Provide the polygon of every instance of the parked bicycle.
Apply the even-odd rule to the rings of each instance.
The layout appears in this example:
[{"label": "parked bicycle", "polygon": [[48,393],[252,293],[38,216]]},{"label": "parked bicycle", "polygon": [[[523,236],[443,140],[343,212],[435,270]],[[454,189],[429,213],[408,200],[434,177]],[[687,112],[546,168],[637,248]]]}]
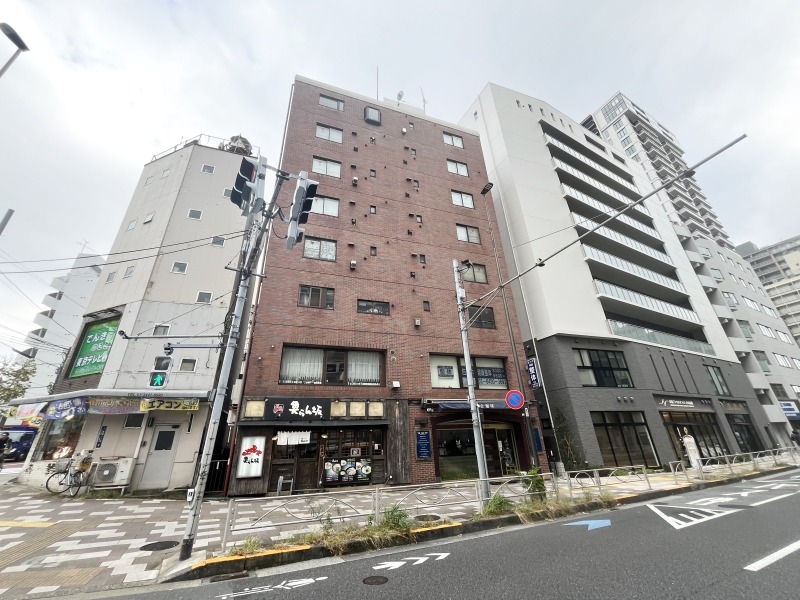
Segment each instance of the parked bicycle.
[{"label": "parked bicycle", "polygon": [[68,491],[69,495],[73,497],[77,495],[81,487],[88,484],[88,472],[92,464],[92,456],[90,454],[86,456],[74,458],[60,459],[56,464],[55,472],[49,476],[45,484],[48,491],[54,494],[60,494]]}]

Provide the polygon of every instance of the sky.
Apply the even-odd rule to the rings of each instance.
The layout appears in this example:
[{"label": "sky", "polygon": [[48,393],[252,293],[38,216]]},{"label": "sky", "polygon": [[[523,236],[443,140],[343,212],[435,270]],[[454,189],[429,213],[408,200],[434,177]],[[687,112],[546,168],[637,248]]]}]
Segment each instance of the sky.
[{"label": "sky", "polygon": [[[201,133],[222,138],[243,134],[276,166],[292,82],[297,74],[368,96],[393,99],[402,89],[405,103],[421,106],[424,93],[428,115],[456,123],[488,81],[548,102],[579,122],[621,90],[675,134],[690,165],[745,132],[749,138],[700,169],[696,178],[736,245],[749,239],[762,247],[800,233],[794,169],[800,166],[800,126],[796,109],[800,92],[800,2],[796,0],[651,0],[404,0],[400,2],[263,0],[2,0],[0,19],[13,27],[29,47],[0,79],[0,218],[9,208],[16,211],[0,238],[0,357],[25,347],[23,334],[37,327],[31,323],[58,272],[12,274],[19,271],[67,268],[79,251],[108,253],[143,166],[157,154]],[[0,65],[17,49],[0,34]],[[63,258],[61,262],[10,262]]]}]

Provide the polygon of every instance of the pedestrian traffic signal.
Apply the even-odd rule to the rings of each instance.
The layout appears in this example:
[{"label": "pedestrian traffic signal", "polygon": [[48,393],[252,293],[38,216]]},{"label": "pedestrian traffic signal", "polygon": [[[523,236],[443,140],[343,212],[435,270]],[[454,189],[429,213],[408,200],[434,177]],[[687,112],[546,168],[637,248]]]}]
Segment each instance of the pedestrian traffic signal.
[{"label": "pedestrian traffic signal", "polygon": [[154,369],[150,373],[148,387],[159,388],[166,386],[169,370],[173,359],[169,356],[156,356],[154,364]]},{"label": "pedestrian traffic signal", "polygon": [[236,205],[241,209],[243,215],[249,214],[253,192],[256,187],[256,181],[258,173],[258,160],[247,157],[243,157],[241,165],[236,177],[230,198],[232,203]]},{"label": "pedestrian traffic signal", "polygon": [[318,182],[308,179],[308,173],[302,170],[299,174],[295,193],[290,210],[290,218],[289,227],[287,235],[287,245],[290,250],[298,243],[302,241],[304,230],[298,226],[306,223],[315,198]]}]

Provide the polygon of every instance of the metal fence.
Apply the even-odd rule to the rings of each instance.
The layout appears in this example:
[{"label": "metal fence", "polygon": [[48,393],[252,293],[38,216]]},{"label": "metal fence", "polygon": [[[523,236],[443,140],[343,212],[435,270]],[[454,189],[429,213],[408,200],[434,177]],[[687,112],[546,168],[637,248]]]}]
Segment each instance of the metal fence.
[{"label": "metal fence", "polygon": [[705,481],[707,476],[726,472],[730,474],[752,470],[757,470],[761,467],[787,465],[800,465],[800,453],[793,445],[764,451],[715,456],[715,457],[700,458],[697,465],[686,464],[683,460],[669,462],[670,469],[676,484],[678,483],[678,474],[682,473],[687,482],[691,482],[692,478]]}]

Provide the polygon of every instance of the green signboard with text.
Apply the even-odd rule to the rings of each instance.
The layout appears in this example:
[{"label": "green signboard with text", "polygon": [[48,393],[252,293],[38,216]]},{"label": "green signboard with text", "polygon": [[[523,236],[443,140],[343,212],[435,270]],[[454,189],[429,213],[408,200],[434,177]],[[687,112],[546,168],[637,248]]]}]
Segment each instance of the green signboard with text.
[{"label": "green signboard with text", "polygon": [[71,378],[84,376],[93,374],[102,373],[119,324],[119,318],[91,325],[86,329],[83,340],[79,348],[69,376]]}]

